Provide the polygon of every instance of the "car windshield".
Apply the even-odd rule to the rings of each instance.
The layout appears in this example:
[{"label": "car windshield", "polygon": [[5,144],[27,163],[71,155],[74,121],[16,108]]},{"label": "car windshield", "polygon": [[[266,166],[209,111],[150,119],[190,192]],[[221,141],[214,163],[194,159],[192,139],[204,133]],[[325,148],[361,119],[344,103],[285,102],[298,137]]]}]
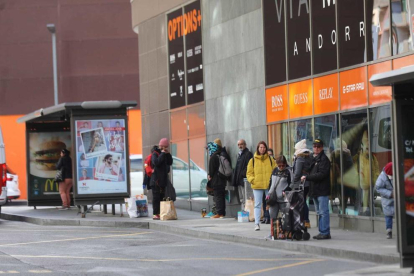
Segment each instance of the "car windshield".
[{"label": "car windshield", "polygon": [[130,162],[130,171],[133,172],[142,172],[143,170],[143,166],[142,159],[131,159]]}]

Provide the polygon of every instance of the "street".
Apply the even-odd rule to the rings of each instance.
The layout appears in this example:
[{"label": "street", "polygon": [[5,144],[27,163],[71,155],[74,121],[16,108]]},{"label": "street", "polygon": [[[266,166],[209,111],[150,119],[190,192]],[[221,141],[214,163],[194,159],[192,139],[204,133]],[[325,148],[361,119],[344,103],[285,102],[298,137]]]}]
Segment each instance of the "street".
[{"label": "street", "polygon": [[306,275],[322,275],[373,267],[373,264],[328,258],[277,250],[237,244],[192,238],[144,229],[60,226],[42,226],[19,222],[0,220],[0,274],[10,274],[31,275],[35,274],[56,275],[234,275],[274,275],[279,272],[285,275],[302,275],[306,270]]}]

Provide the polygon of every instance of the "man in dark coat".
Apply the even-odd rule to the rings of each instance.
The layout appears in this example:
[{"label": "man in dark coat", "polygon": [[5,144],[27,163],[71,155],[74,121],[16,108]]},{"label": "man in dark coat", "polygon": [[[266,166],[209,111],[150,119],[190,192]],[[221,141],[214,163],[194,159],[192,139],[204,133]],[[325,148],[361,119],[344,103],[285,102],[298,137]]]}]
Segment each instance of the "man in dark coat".
[{"label": "man in dark coat", "polygon": [[313,144],[314,157],[311,165],[310,172],[309,176],[302,176],[301,181],[310,181],[310,187],[309,196],[313,198],[315,205],[316,210],[319,218],[319,234],[312,238],[319,240],[326,239],[331,239],[330,230],[329,202],[330,188],[330,161],[324,152],[323,147],[323,141],[320,139],[316,139]]},{"label": "man in dark coat", "polygon": [[237,144],[239,149],[236,166],[233,174],[232,181],[232,186],[237,187],[238,191],[237,196],[238,194],[238,199],[239,201],[242,205],[243,210],[244,210],[245,200],[244,178],[246,178],[247,166],[249,161],[253,156],[253,155],[249,150],[246,145],[246,141],[244,139],[240,139]]},{"label": "man in dark coat", "polygon": [[165,194],[165,188],[169,180],[168,175],[170,171],[170,167],[172,164],[172,157],[168,150],[169,142],[167,138],[162,138],[159,143],[159,148],[154,151],[151,158],[151,162],[154,168],[154,171],[151,177],[151,184],[153,199],[153,220],[160,220],[160,201],[164,198]]},{"label": "man in dark coat", "polygon": [[207,144],[208,149],[210,157],[209,164],[208,180],[209,180],[214,193],[214,201],[216,208],[216,214],[210,218],[212,219],[219,218],[223,218],[225,215],[225,194],[226,180],[219,176],[219,172],[220,160],[219,160],[222,149],[220,140],[216,138],[215,142],[211,142]]}]

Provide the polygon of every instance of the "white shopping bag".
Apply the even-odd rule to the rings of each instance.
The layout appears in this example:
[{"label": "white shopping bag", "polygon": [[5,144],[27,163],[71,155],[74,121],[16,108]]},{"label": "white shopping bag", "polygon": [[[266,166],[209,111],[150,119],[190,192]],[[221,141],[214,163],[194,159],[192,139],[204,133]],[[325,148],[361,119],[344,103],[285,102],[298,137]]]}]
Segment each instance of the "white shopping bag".
[{"label": "white shopping bag", "polygon": [[131,197],[129,198],[125,198],[127,212],[128,212],[130,218],[137,218],[138,216],[137,210],[136,199],[135,197]]}]

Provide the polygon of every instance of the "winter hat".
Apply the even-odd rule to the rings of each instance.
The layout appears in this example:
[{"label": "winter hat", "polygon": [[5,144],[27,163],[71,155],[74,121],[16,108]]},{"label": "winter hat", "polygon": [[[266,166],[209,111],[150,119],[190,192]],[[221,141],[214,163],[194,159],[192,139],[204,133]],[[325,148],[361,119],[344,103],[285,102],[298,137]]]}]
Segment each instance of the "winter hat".
[{"label": "winter hat", "polygon": [[306,143],[306,139],[304,139],[296,143],[294,148],[297,150],[302,149],[306,149],[307,147]]},{"label": "winter hat", "polygon": [[169,147],[169,143],[168,138],[162,138],[159,143],[159,146],[165,147]]},{"label": "winter hat", "polygon": [[218,146],[222,147],[222,144],[220,139],[218,138],[217,137],[214,141],[214,144],[215,142]]},{"label": "winter hat", "polygon": [[209,152],[209,156],[213,155],[218,149],[218,145],[214,142],[210,142],[207,144],[207,148]]},{"label": "winter hat", "polygon": [[388,175],[392,176],[393,175],[392,162],[390,162],[386,164],[384,168],[384,172]]}]

